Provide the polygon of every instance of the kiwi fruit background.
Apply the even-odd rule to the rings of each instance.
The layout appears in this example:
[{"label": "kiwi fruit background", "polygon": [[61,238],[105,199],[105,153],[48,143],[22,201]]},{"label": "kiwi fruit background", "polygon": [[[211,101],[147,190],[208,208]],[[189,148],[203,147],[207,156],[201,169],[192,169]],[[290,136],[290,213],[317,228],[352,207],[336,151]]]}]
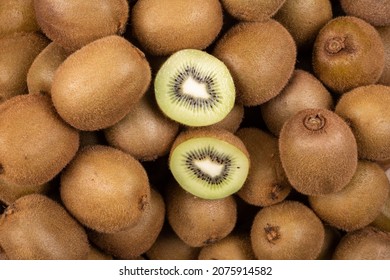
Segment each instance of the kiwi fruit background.
[{"label": "kiwi fruit background", "polygon": [[347,15],[359,17],[360,18],[375,26],[386,26],[390,25],[390,0],[383,0],[379,1],[373,0],[340,0],[341,6],[343,10]]},{"label": "kiwi fruit background", "polygon": [[378,82],[381,84],[385,85],[390,86],[390,26],[385,26],[387,27],[377,27],[377,29],[382,40],[384,45],[385,55],[385,64],[382,75],[379,80]]}]

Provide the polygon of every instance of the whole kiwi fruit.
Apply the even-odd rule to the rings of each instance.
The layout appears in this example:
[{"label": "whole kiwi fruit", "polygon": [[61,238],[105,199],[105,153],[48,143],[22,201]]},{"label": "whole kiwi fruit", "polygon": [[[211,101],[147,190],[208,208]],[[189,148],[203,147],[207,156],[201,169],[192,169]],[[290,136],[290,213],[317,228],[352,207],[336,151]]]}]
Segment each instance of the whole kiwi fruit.
[{"label": "whole kiwi fruit", "polygon": [[197,49],[202,50],[209,46],[217,37],[222,28],[223,22],[223,13],[221,5],[218,0],[194,0],[190,1],[174,0],[141,0],[136,2],[132,9],[130,20],[130,25],[132,29],[132,33],[140,44],[143,50],[149,54],[162,56],[171,54],[182,49]]},{"label": "whole kiwi fruit", "polygon": [[68,0],[65,2],[61,0],[34,0],[34,6],[36,17],[38,24],[47,37],[68,51],[74,51],[91,42],[100,38],[111,35],[120,35],[124,33],[129,15],[129,5],[127,0],[85,0],[81,1],[75,0]]},{"label": "whole kiwi fruit", "polygon": [[244,117],[244,112],[245,112],[243,104],[239,103],[235,103],[231,111],[227,114],[225,118],[224,118],[220,121],[214,124],[210,125],[210,127],[221,128],[219,129],[224,129],[233,133],[235,133],[240,127]]},{"label": "whole kiwi fruit", "polygon": [[16,95],[0,105],[0,111],[0,158],[0,177],[12,184],[21,185],[39,185],[48,182],[61,172],[64,167],[73,159],[79,147],[79,135],[78,131],[70,126],[61,119],[56,112],[49,97],[38,94]]},{"label": "whole kiwi fruit", "polygon": [[229,29],[216,43],[211,53],[224,62],[230,71],[232,75],[237,91],[237,101],[241,103],[245,106],[254,106],[259,105],[269,100],[277,95],[287,83],[293,72],[296,59],[296,46],[294,40],[289,32],[277,21],[271,19],[265,22],[240,22]]},{"label": "whole kiwi fruit", "polygon": [[297,260],[301,259],[309,260],[316,259],[320,253],[324,240],[325,233],[323,223],[310,208],[298,201],[286,200],[280,203],[262,208],[254,218],[250,234],[250,238],[254,254],[257,259],[276,260]]},{"label": "whole kiwi fruit", "polygon": [[51,96],[55,107],[61,117],[70,124],[80,130],[99,130],[113,125],[123,118],[129,112],[131,108],[145,93],[151,83],[151,71],[148,62],[142,52],[131,43],[122,37],[116,35],[112,35],[94,41],[68,56],[55,72],[52,84]]},{"label": "whole kiwi fruit", "polygon": [[338,244],[340,241],[343,235],[342,231],[335,228],[327,224],[324,224],[324,228],[325,232],[324,242],[320,253],[317,258],[317,260],[331,260],[335,249]]},{"label": "whole kiwi fruit", "polygon": [[99,232],[108,233],[114,233],[136,225],[146,210],[150,199],[150,187],[146,171],[140,163],[130,155],[110,146],[100,145],[90,145],[81,149],[72,161],[61,174],[60,187],[60,192],[61,200],[67,209],[80,223],[89,228]]},{"label": "whole kiwi fruit", "polygon": [[365,21],[359,18],[351,16],[340,16],[334,18],[326,23],[318,33],[314,43],[312,54],[313,70],[316,76],[328,87],[336,93],[341,94],[356,87],[376,83],[383,73],[385,57],[383,43],[376,29],[371,25]]},{"label": "whole kiwi fruit", "polygon": [[387,27],[377,27],[377,31],[378,31],[384,45],[385,55],[385,64],[382,75],[379,80],[378,83],[385,85],[390,86],[390,26],[385,26]]},{"label": "whole kiwi fruit", "polygon": [[19,260],[56,260],[63,259],[68,260],[85,259],[89,251],[89,244],[86,233],[83,227],[66,211],[62,205],[43,195],[39,194],[30,194],[17,199],[14,203],[7,207],[5,211],[0,217],[0,251],[4,252],[8,259]]},{"label": "whole kiwi fruit", "polygon": [[374,0],[339,0],[343,11],[348,15],[358,17],[362,19],[375,26],[390,26],[390,0],[380,0],[382,1]]},{"label": "whole kiwi fruit", "polygon": [[358,159],[357,145],[355,137],[352,131],[348,125],[342,118],[332,111],[318,108],[319,109],[305,109],[300,111],[288,119],[284,124],[281,130],[279,138],[279,149],[281,162],[289,181],[294,189],[303,194],[308,195],[323,195],[338,191],[344,188],[349,182],[356,171]]}]

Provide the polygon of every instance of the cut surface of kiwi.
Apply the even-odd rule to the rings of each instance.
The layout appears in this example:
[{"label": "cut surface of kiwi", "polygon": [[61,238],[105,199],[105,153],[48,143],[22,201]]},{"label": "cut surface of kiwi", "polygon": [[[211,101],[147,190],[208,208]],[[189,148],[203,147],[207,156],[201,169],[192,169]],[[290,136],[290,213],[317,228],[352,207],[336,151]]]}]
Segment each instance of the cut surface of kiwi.
[{"label": "cut surface of kiwi", "polygon": [[233,80],[227,67],[218,59],[204,51],[192,49],[186,49],[177,52],[170,56],[158,71],[154,82],[154,86],[157,103],[161,110],[170,118],[180,123],[190,126],[207,126],[221,121],[232,109],[235,103],[235,88]]}]

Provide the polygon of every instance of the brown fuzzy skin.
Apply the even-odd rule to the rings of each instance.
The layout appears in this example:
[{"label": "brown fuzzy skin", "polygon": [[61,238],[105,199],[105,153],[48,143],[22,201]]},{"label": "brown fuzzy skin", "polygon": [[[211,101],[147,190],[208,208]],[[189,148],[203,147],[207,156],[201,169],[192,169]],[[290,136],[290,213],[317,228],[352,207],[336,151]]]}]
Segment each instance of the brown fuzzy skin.
[{"label": "brown fuzzy skin", "polygon": [[248,176],[242,188],[237,193],[238,196],[249,204],[262,207],[267,206],[281,202],[287,197],[291,190],[291,185],[289,184],[282,166],[280,160],[278,148],[278,139],[266,132],[257,128],[251,127],[245,127],[238,130],[236,134],[243,142],[249,153],[251,161],[251,165]]},{"label": "brown fuzzy skin", "polygon": [[133,7],[130,19],[133,34],[147,53],[154,55],[168,55],[182,49],[198,49],[202,50],[209,46],[215,39],[221,30],[223,22],[223,14],[221,5],[218,0],[193,0],[189,1],[175,0],[139,0]]},{"label": "brown fuzzy skin", "polygon": [[26,79],[28,71],[35,58],[50,42],[45,37],[38,33],[29,32],[31,33],[14,33],[0,38],[0,68],[2,72],[0,80],[0,103],[14,96],[27,93],[27,86]]},{"label": "brown fuzzy skin", "polygon": [[168,118],[160,111],[156,110],[157,106],[152,92],[148,92],[138,103],[134,105],[129,113],[120,121],[114,125],[104,130],[105,137],[110,145],[120,149],[130,154],[140,161],[150,161],[169,153],[171,146],[179,131],[179,124]]},{"label": "brown fuzzy skin", "polygon": [[[390,232],[390,192],[389,195],[386,200],[380,211],[380,213],[371,224],[371,225],[380,229],[384,231],[386,231]],[[385,171],[388,178],[390,181],[390,169],[386,170],[388,171]]]},{"label": "brown fuzzy skin", "polygon": [[344,94],[336,105],[335,112],[340,116],[345,119],[350,126],[355,136],[357,141],[359,157],[363,159],[368,159],[376,161],[384,161],[390,159],[390,113],[389,109],[390,103],[390,86],[378,85],[370,85],[356,88]]},{"label": "brown fuzzy skin", "polygon": [[225,63],[232,75],[237,91],[237,102],[241,103],[245,106],[255,106],[264,103],[277,95],[287,83],[293,72],[296,59],[296,48],[294,40],[288,31],[277,21],[271,19],[265,22],[242,22],[237,24],[228,30],[222,38],[217,42],[212,54]]},{"label": "brown fuzzy skin", "polygon": [[352,178],[357,168],[358,157],[356,140],[350,128],[344,120],[333,112],[326,109],[306,109],[299,112],[285,122],[282,128],[279,139],[279,149],[282,165],[291,184],[298,192],[308,195],[323,195],[338,191],[344,188]]},{"label": "brown fuzzy skin", "polygon": [[299,202],[286,200],[278,204],[262,208],[255,217],[251,231],[251,242],[254,253],[257,259],[270,260],[312,260],[317,258],[323,245],[325,233],[323,225],[321,221],[310,208]]},{"label": "brown fuzzy skin", "polygon": [[320,253],[316,259],[319,260],[328,260],[332,259],[332,255],[342,236],[342,232],[337,229],[327,224],[324,224],[325,233],[324,242]]},{"label": "brown fuzzy skin", "polygon": [[385,64],[382,75],[379,80],[378,83],[385,85],[390,86],[390,26],[385,26],[387,27],[378,27],[377,29],[384,45],[385,55]]},{"label": "brown fuzzy skin", "polygon": [[69,53],[65,51],[62,47],[53,42],[44,49],[37,55],[30,67],[27,74],[27,85],[29,93],[39,93],[44,94],[51,95],[51,85],[54,77],[54,73],[62,62],[68,57]]},{"label": "brown fuzzy skin", "polygon": [[167,210],[167,214],[166,218],[173,230],[181,240],[192,247],[202,247],[214,243],[230,234],[235,226],[237,218],[237,207],[235,199],[231,196],[220,199],[212,200],[199,198],[187,192],[178,185],[173,182],[168,188],[165,197]]},{"label": "brown fuzzy skin", "polygon": [[390,0],[380,0],[382,1],[374,0],[340,0],[340,2],[342,9],[347,15],[354,16],[358,17],[375,26],[386,26],[390,25]]},{"label": "brown fuzzy skin", "polygon": [[333,99],[330,93],[320,81],[313,75],[309,72],[300,69],[296,69],[293,74],[288,83],[280,93],[269,101],[261,105],[261,114],[267,127],[275,136],[279,136],[280,131],[284,123],[291,117],[301,110],[311,108],[322,108],[330,110],[333,110],[334,104]]},{"label": "brown fuzzy skin", "polygon": [[140,219],[136,224],[128,229],[111,234],[94,232],[94,231],[87,233],[91,241],[104,252],[120,259],[134,259],[149,250],[157,238],[162,228],[165,217],[165,204],[161,195],[152,188],[151,191],[150,202]]},{"label": "brown fuzzy skin", "polygon": [[82,224],[98,232],[111,233],[117,232],[133,226],[141,219],[142,215],[145,211],[150,200],[150,187],[148,178],[145,170],[141,164],[130,155],[112,147],[101,145],[91,145],[83,148],[76,156],[63,172],[61,176],[61,180],[60,191],[61,199],[68,211]]},{"label": "brown fuzzy skin", "polygon": [[29,94],[27,95],[19,95],[12,98],[1,104],[0,110],[0,155],[1,176],[6,181],[18,185],[38,185],[46,183],[55,177],[71,160],[75,155],[79,147],[79,132],[67,124],[58,116],[49,98],[38,94]]},{"label": "brown fuzzy skin", "polygon": [[314,41],[316,36],[319,31],[333,16],[331,2],[328,0],[287,0],[274,16],[274,19],[282,23],[291,34],[299,48],[307,48],[311,46]]},{"label": "brown fuzzy skin", "polygon": [[244,116],[244,107],[241,103],[236,103],[232,109],[224,119],[210,126],[211,127],[224,129],[234,133],[238,130],[243,120]]},{"label": "brown fuzzy skin", "polygon": [[37,194],[29,194],[17,200],[10,206],[6,210],[0,217],[0,247],[9,259],[18,260],[68,260],[85,259],[90,249],[86,233],[83,227],[58,203],[43,195]]},{"label": "brown fuzzy skin", "polygon": [[365,228],[348,233],[343,237],[336,248],[332,259],[335,260],[390,260],[390,232],[385,232],[375,228],[371,227],[365,227]]},{"label": "brown fuzzy skin", "polygon": [[343,93],[359,86],[367,85],[376,83],[383,73],[385,57],[383,43],[377,31],[373,26],[361,19],[350,16],[341,16],[331,19],[319,32],[315,40],[312,53],[313,69],[316,76],[328,87],[333,91],[339,94]]},{"label": "brown fuzzy skin", "polygon": [[234,0],[220,0],[224,8],[230,15],[239,20],[244,21],[266,21],[272,17],[282,6],[286,0],[265,0],[260,1],[256,0],[242,0],[238,1]]},{"label": "brown fuzzy skin", "polygon": [[97,130],[106,128],[113,125],[122,119],[130,110],[133,105],[146,93],[151,81],[151,71],[149,65],[143,53],[123,37],[112,35],[97,40],[85,46],[72,54],[60,65],[55,73],[52,84],[52,99],[55,107],[63,119],[73,126],[81,130]]},{"label": "brown fuzzy skin", "polygon": [[74,51],[82,47],[95,40],[111,35],[120,35],[124,33],[129,15],[129,5],[127,0],[69,0],[65,3],[61,0],[34,0],[34,7],[36,14],[36,19],[39,25],[46,36],[68,51]]},{"label": "brown fuzzy skin", "polygon": [[390,184],[385,173],[377,163],[360,160],[358,163],[357,169],[351,181],[341,190],[335,193],[329,194],[322,196],[309,196],[309,202],[311,207],[321,219],[334,227],[347,231],[353,231],[364,227],[373,222],[380,213],[383,206],[390,191]]},{"label": "brown fuzzy skin", "polygon": [[86,259],[89,260],[113,260],[113,258],[112,256],[105,253],[93,246],[92,245]]}]

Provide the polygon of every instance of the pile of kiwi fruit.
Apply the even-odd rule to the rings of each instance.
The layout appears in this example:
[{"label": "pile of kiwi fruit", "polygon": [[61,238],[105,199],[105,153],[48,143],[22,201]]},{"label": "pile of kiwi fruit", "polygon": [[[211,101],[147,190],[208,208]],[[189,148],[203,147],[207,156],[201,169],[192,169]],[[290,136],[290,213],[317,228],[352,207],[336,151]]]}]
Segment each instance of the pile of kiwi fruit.
[{"label": "pile of kiwi fruit", "polygon": [[1,0],[0,8],[0,260],[11,260],[174,260],[321,260],[390,259],[390,1],[358,0],[261,1],[199,0],[188,1],[176,0]]}]

